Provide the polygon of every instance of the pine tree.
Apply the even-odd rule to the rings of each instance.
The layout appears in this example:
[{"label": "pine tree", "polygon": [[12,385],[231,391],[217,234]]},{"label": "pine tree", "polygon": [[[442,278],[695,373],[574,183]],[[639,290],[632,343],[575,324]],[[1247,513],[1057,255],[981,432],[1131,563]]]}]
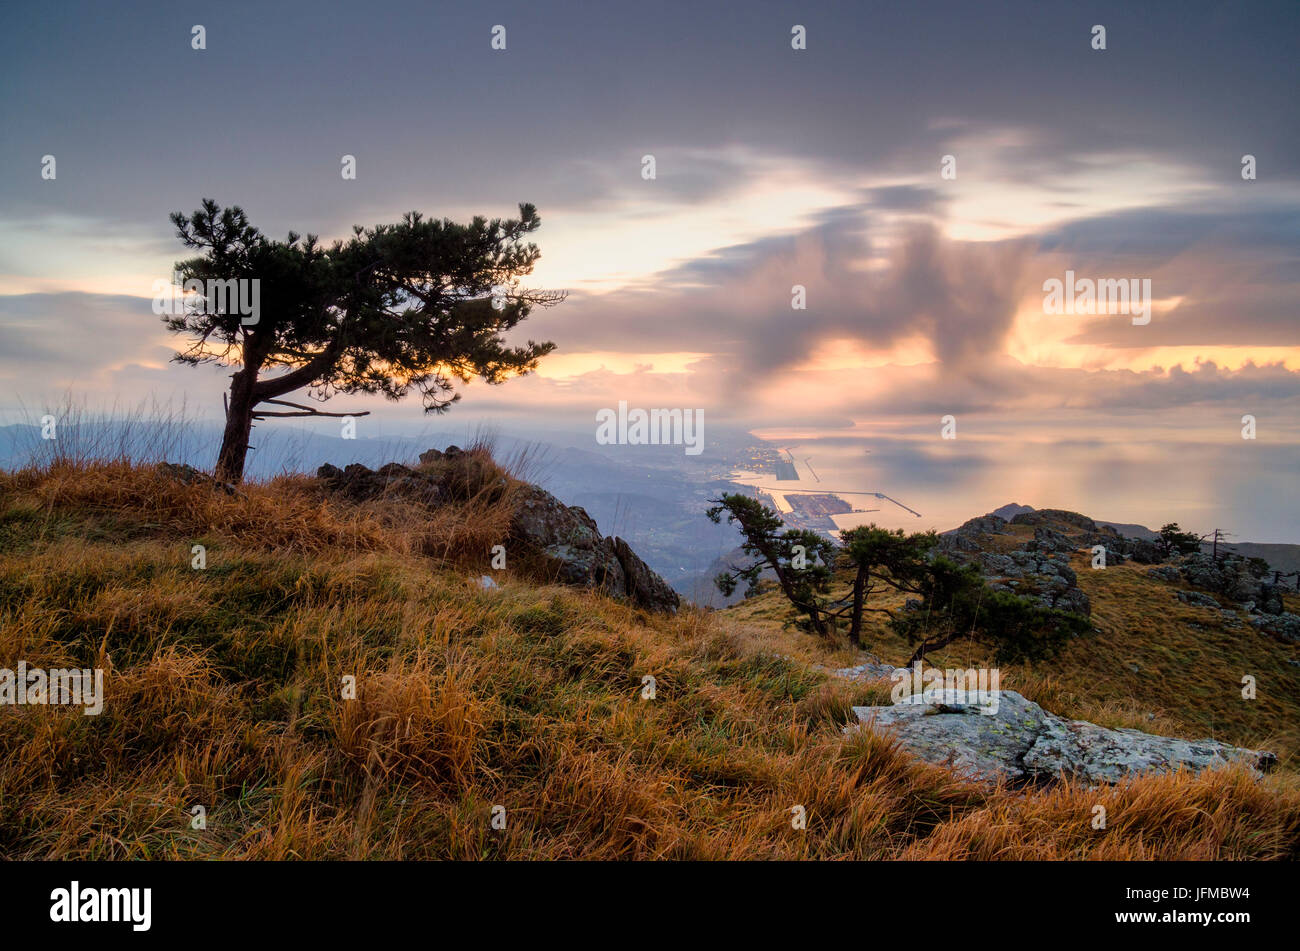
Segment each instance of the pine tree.
[{"label": "pine tree", "polygon": [[[417,390],[427,412],[442,413],[461,397],[453,384],[478,376],[492,384],[534,369],[539,359],[555,348],[548,342],[507,347],[501,336],[527,317],[532,307],[554,305],[564,294],[522,290],[517,279],[530,273],[541,252],[523,239],[541,225],[535,207],[521,203],[517,220],[476,217],[466,225],[407,212],[399,223],[353,229],[353,238],[323,247],[316,236],[289,233],[285,241],[270,240],[250,225],[243,210],[207,200],[189,218],[178,212],[171,217],[182,243],[202,254],[176,265],[182,282],[257,281],[259,305],[255,323],[240,311],[193,294],[181,312],[164,316],[169,330],[195,338],[174,360],[192,365],[213,362],[237,367],[230,386],[225,429],[215,471],[221,480],[241,481],[254,420],[268,417],[338,415],[280,399],[304,387],[319,402],[335,394],[380,393],[395,401]],[[291,411],[263,410],[263,404],[289,407]]]}]

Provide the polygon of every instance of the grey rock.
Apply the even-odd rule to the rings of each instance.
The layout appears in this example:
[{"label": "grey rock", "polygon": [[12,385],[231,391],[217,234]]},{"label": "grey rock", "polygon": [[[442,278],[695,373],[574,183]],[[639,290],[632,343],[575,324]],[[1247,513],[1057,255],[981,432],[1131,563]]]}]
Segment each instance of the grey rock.
[{"label": "grey rock", "polygon": [[1256,605],[1259,611],[1266,614],[1280,615],[1285,610],[1281,594],[1281,587],[1270,582],[1262,582],[1259,586],[1259,599]]},{"label": "grey rock", "polygon": [[1065,535],[1060,532],[1048,527],[1039,525],[1035,528],[1033,541],[1025,546],[1029,550],[1064,553],[1072,552],[1077,546]]},{"label": "grey rock", "polygon": [[208,485],[216,490],[232,496],[242,496],[234,484],[221,481],[187,464],[181,464],[162,462],[155,465],[155,471],[160,475],[187,485]]},{"label": "grey rock", "polygon": [[1021,568],[1009,555],[993,552],[980,553],[979,560],[984,571],[987,575],[994,576],[1011,577],[1018,576],[1021,572]]},{"label": "grey rock", "polygon": [[[1016,587],[1018,593],[1035,597],[1042,606],[1090,616],[1091,607],[1089,598],[1077,585],[1077,575],[1069,564],[1069,555],[1077,546],[1067,536],[1039,524],[1035,531],[1035,538],[1020,548],[1005,552],[983,551],[974,537],[961,533],[966,526],[940,538],[952,540],[946,550],[956,560],[977,565],[993,589],[1005,591]],[[987,516],[965,524],[982,522],[993,517]],[[1037,516],[1042,513],[1032,512],[1027,517]],[[1022,581],[1027,591],[1019,591]]]},{"label": "grey rock", "polygon": [[1037,510],[1037,511],[1019,514],[1010,519],[1012,524],[1036,526],[1048,522],[1063,523],[1090,532],[1096,532],[1098,527],[1094,520],[1079,513],[1066,510],[1048,509]]},{"label": "grey rock", "polygon": [[1113,783],[1138,772],[1167,772],[1182,768],[1197,772],[1239,761],[1259,772],[1266,772],[1277,763],[1275,754],[1242,748],[1212,740],[1191,741],[1154,735],[1131,729],[1113,729],[1053,715],[1014,691],[1000,691],[996,711],[990,715],[976,705],[926,702],[925,698],[907,698],[899,704],[852,708],[860,723],[846,727],[846,732],[865,727],[894,736],[907,751],[928,762],[949,767],[973,780],[987,782],[1004,780],[1016,786],[1046,784],[1065,776],[1089,784]]},{"label": "grey rock", "polygon": [[1246,559],[1231,554],[1221,556],[1217,562],[1208,553],[1200,552],[1184,556],[1178,564],[1183,578],[1190,585],[1216,593],[1234,601],[1255,600],[1257,604],[1261,602],[1261,585],[1259,580],[1252,575]]},{"label": "grey rock", "polygon": [[625,598],[638,606],[649,610],[674,613],[680,605],[680,596],[641,560],[622,539],[602,537],[594,521],[583,508],[567,506],[548,492],[535,486],[525,486],[516,505],[511,526],[511,539],[539,552],[556,564],[557,580],[568,585],[601,589],[612,596]]},{"label": "grey rock", "polygon": [[1176,583],[1181,581],[1181,574],[1176,566],[1167,564],[1161,564],[1147,570],[1146,574],[1149,576],[1165,582]]},{"label": "grey rock", "polygon": [[1062,592],[1052,601],[1051,606],[1061,610],[1081,615],[1087,617],[1091,617],[1091,610],[1090,599],[1082,590],[1076,587],[1072,587]]},{"label": "grey rock", "polygon": [[843,668],[829,671],[833,676],[853,680],[873,680],[890,677],[894,672],[896,668],[874,658],[862,664],[847,668]]},{"label": "grey rock", "polygon": [[967,534],[1006,534],[1005,529],[1007,521],[999,516],[993,515],[987,515],[970,519],[955,531]]},{"label": "grey rock", "polygon": [[1077,577],[1075,572],[1065,560],[1056,560],[1049,562],[1051,570],[1061,578],[1068,586],[1072,587],[1077,584]]},{"label": "grey rock", "polygon": [[[537,486],[522,485],[511,519],[510,541],[520,549],[538,554],[554,567],[554,580],[567,585],[598,589],[651,611],[676,612],[681,598],[622,539],[603,537],[589,514],[580,507],[570,507]],[[442,504],[449,497],[438,481],[440,471],[430,463],[454,460],[469,454],[451,445],[443,454],[433,449],[420,455],[422,468],[415,469],[393,462],[373,471],[361,464],[352,464],[343,469],[327,464],[320,467],[316,474],[329,490],[357,502],[392,496],[432,505]]]},{"label": "grey rock", "polygon": [[1139,564],[1160,564],[1165,558],[1160,550],[1153,542],[1143,539],[1130,539],[1131,543],[1128,547],[1128,554],[1131,560]]},{"label": "grey rock", "polygon": [[940,535],[937,548],[942,552],[977,552],[981,550],[977,541],[968,535],[954,532]]},{"label": "grey rock", "polygon": [[521,493],[512,518],[511,537],[513,541],[543,553],[558,563],[558,579],[563,583],[578,586],[603,588],[612,593],[622,593],[627,589],[622,567],[614,553],[612,544],[606,545],[595,523],[582,508],[567,506],[548,492],[535,486],[526,486]]},{"label": "grey rock", "polygon": [[1097,530],[1093,532],[1085,532],[1078,537],[1083,545],[1090,546],[1098,544],[1107,545],[1113,544],[1118,545],[1124,545],[1126,540],[1113,526],[1105,524],[1098,524]]},{"label": "grey rock", "polygon": [[623,569],[625,584],[624,596],[636,604],[650,610],[673,614],[681,604],[678,594],[633,551],[626,541],[616,536],[613,540],[614,552]]},{"label": "grey rock", "polygon": [[[1105,544],[1099,543],[1094,543],[1094,545],[1101,544],[1103,548],[1104,560],[1103,564],[1107,567],[1113,567],[1124,563],[1127,557],[1121,546],[1113,541]],[[1089,548],[1095,547],[1090,544]]]},{"label": "grey rock", "polygon": [[1184,603],[1191,605],[1216,609],[1220,609],[1221,605],[1213,598],[1201,592],[1187,591],[1176,591],[1177,598]]},{"label": "grey rock", "polygon": [[389,496],[398,496],[427,504],[438,504],[442,499],[442,490],[434,478],[397,463],[389,463],[373,471],[361,464],[351,464],[342,469],[330,464],[321,465],[316,474],[329,490],[355,502],[361,502]]},{"label": "grey rock", "polygon": [[1280,639],[1289,642],[1300,642],[1300,615],[1284,612],[1278,615],[1269,615],[1263,614],[1252,617],[1249,622],[1256,629]]}]

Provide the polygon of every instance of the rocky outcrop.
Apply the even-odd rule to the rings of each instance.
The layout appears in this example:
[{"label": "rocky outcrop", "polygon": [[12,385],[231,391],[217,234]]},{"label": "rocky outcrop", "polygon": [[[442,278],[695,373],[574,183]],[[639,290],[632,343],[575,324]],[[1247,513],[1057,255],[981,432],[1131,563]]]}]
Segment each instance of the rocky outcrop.
[{"label": "rocky outcrop", "polygon": [[1011,520],[1011,524],[1035,526],[1050,523],[1063,524],[1090,532],[1098,531],[1097,523],[1092,519],[1079,513],[1065,510],[1049,509],[1042,509],[1016,515]]},{"label": "rocky outcrop", "polygon": [[1220,604],[1213,598],[1201,592],[1189,591],[1177,591],[1176,594],[1179,600],[1186,604],[1215,609],[1221,609]]},{"label": "rocky outcrop", "polygon": [[1279,615],[1284,613],[1284,605],[1282,599],[1282,588],[1278,585],[1267,582],[1260,582],[1258,600],[1256,606],[1259,611],[1266,614]]},{"label": "rocky outcrop", "polygon": [[559,582],[575,586],[597,588],[621,595],[626,594],[626,579],[621,564],[614,552],[612,542],[607,543],[600,533],[594,520],[581,507],[569,507],[544,490],[534,486],[526,486],[521,489],[515,508],[510,531],[511,541],[543,554],[556,563]]},{"label": "rocky outcrop", "polygon": [[1170,583],[1185,583],[1205,591],[1177,591],[1177,597],[1185,603],[1218,608],[1221,601],[1237,602],[1241,609],[1268,615],[1281,615],[1284,610],[1281,587],[1263,579],[1264,573],[1260,563],[1232,553],[1221,554],[1216,561],[1210,553],[1198,552],[1182,556],[1147,570],[1148,576]]},{"label": "rocky outcrop", "polygon": [[1170,583],[1175,583],[1181,581],[1181,574],[1175,565],[1162,564],[1151,568],[1145,573],[1149,576]]},{"label": "rocky outcrop", "polygon": [[652,611],[675,612],[682,599],[620,538],[604,538],[586,509],[564,503],[542,488],[525,485],[511,525],[511,538],[542,553],[558,564],[560,581],[568,585],[593,587]]},{"label": "rocky outcrop", "polygon": [[595,522],[583,508],[565,505],[548,492],[535,486],[525,486],[516,507],[511,529],[511,538],[538,551],[556,563],[563,583],[599,589],[649,610],[672,613],[678,609],[681,599],[620,537],[602,537]]},{"label": "rocky outcrop", "polygon": [[1004,530],[1008,523],[1005,519],[997,515],[992,514],[970,519],[957,528],[946,534],[970,535],[989,534],[1007,534]]},{"label": "rocky outcrop", "polygon": [[625,596],[634,603],[650,609],[667,613],[675,613],[681,601],[677,593],[633,551],[626,541],[618,537],[613,537],[614,552],[623,569],[625,581]]},{"label": "rocky outcrop", "polygon": [[[514,506],[507,544],[524,553],[540,556],[554,569],[555,579],[562,584],[597,589],[648,610],[672,613],[679,609],[680,597],[620,538],[602,536],[594,520],[583,508],[568,506],[538,486],[519,484],[511,494]],[[437,506],[459,496],[448,481],[450,469],[436,464],[472,459],[472,455],[453,446],[444,451],[432,450],[420,455],[421,465],[417,469],[391,462],[375,471],[357,463],[342,469],[332,465],[321,466],[316,474],[328,490],[356,502],[391,496]],[[499,480],[504,491],[505,477]]]},{"label": "rocky outcrop", "polygon": [[1283,612],[1276,615],[1260,615],[1250,619],[1250,624],[1258,630],[1284,641],[1295,643],[1300,641],[1300,615],[1293,614],[1288,612]]},{"label": "rocky outcrop", "polygon": [[1258,606],[1261,600],[1261,580],[1252,574],[1249,562],[1240,556],[1221,555],[1217,561],[1209,554],[1199,552],[1184,556],[1178,564],[1183,578],[1188,584],[1222,595],[1228,599],[1240,602],[1254,600]]},{"label": "rocky outcrop", "polygon": [[1077,575],[1068,563],[1068,555],[1063,553],[1046,553],[1036,550],[1016,550],[1005,554],[993,553],[981,553],[979,560],[986,575],[993,579],[993,586],[1037,599],[1045,607],[1050,607],[1090,616],[1091,608],[1089,598],[1077,585]]},{"label": "rocky outcrop", "polygon": [[1035,528],[1035,538],[1016,549],[1004,552],[985,550],[984,535],[1005,533],[996,530],[1008,523],[996,516],[985,516],[969,521],[957,529],[940,536],[939,551],[960,562],[976,564],[993,588],[1036,599],[1041,605],[1087,616],[1092,612],[1089,598],[1077,585],[1077,576],[1069,564],[1069,554],[1079,546],[1059,531],[1041,525]]},{"label": "rocky outcrop", "polygon": [[1127,553],[1131,560],[1139,564],[1159,564],[1163,559],[1163,555],[1160,550],[1152,541],[1142,539],[1132,538],[1128,540]]},{"label": "rocky outcrop", "polygon": [[[1044,509],[1016,515],[1012,520],[1013,524],[1035,526],[1035,543],[1045,550],[1052,550],[1046,546],[1069,544],[1071,548],[1058,547],[1053,550],[1062,551],[1101,546],[1106,550],[1106,566],[1112,566],[1131,560],[1140,564],[1156,564],[1164,560],[1162,553],[1151,541],[1140,538],[1125,536],[1112,525],[1098,522],[1079,513],[1064,510]],[[1059,531],[1063,526],[1067,531]]]},{"label": "rocky outcrop", "polygon": [[342,469],[327,463],[317,470],[317,476],[330,491],[356,502],[379,498],[389,493],[429,504],[436,504],[444,499],[442,489],[435,476],[395,463],[389,463],[374,471],[361,464],[351,464]]},{"label": "rocky outcrop", "polygon": [[[948,767],[975,781],[988,782],[1004,781],[1019,786],[1051,783],[1065,777],[1092,785],[1117,782],[1132,774],[1186,769],[1194,772],[1240,762],[1261,773],[1270,770],[1278,762],[1275,754],[1237,747],[1209,739],[1193,741],[1155,735],[1132,729],[1114,729],[1055,715],[1014,691],[998,691],[996,705],[936,702],[934,697],[905,697],[898,704],[852,708],[859,722],[846,727],[846,732],[867,728],[890,735],[914,756],[934,764]],[[894,668],[874,663],[837,672],[841,676],[864,679],[889,676]]]}]

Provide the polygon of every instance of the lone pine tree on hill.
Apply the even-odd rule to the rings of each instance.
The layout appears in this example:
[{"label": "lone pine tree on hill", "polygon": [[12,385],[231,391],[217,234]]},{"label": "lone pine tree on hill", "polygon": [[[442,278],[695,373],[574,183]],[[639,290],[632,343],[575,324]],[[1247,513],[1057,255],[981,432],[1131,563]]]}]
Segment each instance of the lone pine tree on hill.
[{"label": "lone pine tree on hill", "polygon": [[[315,236],[289,233],[285,241],[270,240],[250,225],[243,210],[207,200],[192,215],[172,214],[181,242],[201,254],[176,266],[183,282],[258,281],[257,320],[193,294],[181,311],[164,317],[169,330],[195,338],[174,360],[193,365],[212,362],[239,367],[232,375],[223,438],[216,465],[218,479],[241,481],[253,422],[264,417],[335,415],[279,398],[304,387],[319,402],[336,393],[380,393],[397,401],[414,389],[421,395],[426,412],[442,413],[461,397],[453,383],[477,377],[494,384],[535,369],[539,359],[554,349],[554,343],[528,341],[525,346],[507,346],[501,335],[526,318],[534,306],[549,306],[563,299],[563,293],[522,290],[517,280],[531,271],[541,251],[523,240],[541,225],[535,206],[521,203],[517,220],[474,218],[467,225],[407,212],[399,223],[353,229],[353,237],[324,248]],[[262,409],[263,404],[290,407],[288,412]]]}]

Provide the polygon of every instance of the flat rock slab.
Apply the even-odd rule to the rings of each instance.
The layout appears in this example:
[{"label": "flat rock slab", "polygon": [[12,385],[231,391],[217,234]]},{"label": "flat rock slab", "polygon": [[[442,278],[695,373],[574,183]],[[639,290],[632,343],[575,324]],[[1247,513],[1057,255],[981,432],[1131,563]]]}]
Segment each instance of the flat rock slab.
[{"label": "flat rock slab", "polygon": [[928,702],[925,697],[907,698],[897,704],[852,708],[860,723],[845,728],[847,732],[866,727],[894,736],[907,751],[927,762],[948,767],[972,780],[990,782],[1002,780],[1017,786],[1051,783],[1065,776],[1089,784],[1112,783],[1141,772],[1171,772],[1181,768],[1195,772],[1239,761],[1262,773],[1277,763],[1275,754],[1242,748],[1212,740],[1191,741],[1128,729],[1113,729],[1053,715],[1015,691],[999,691],[995,713],[976,705]]},{"label": "flat rock slab", "polygon": [[896,668],[890,665],[877,662],[869,662],[853,667],[837,669],[828,671],[831,675],[847,679],[870,680],[890,677]]}]

